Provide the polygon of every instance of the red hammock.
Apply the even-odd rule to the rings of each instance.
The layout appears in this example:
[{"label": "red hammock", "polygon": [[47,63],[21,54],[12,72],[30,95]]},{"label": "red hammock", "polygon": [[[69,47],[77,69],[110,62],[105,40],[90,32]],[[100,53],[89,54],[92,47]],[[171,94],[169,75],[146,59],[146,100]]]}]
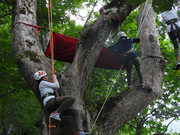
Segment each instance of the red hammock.
[{"label": "red hammock", "polygon": [[[73,60],[75,55],[76,46],[78,42],[78,39],[73,38],[68,36],[53,32],[53,37],[54,55],[54,59],[57,60],[66,62],[71,63],[72,63]],[[115,50],[111,49],[110,49],[103,47],[101,51],[98,59],[95,65],[95,67],[106,69],[120,70],[120,69],[122,65],[122,55],[117,53]],[[51,56],[50,42],[45,53],[46,58]],[[122,69],[125,69],[124,65]]]},{"label": "red hammock", "polygon": [[[78,42],[78,39],[73,38],[68,36],[53,32],[53,39],[54,55],[54,59],[61,61],[72,63],[73,60],[75,55],[76,46]],[[106,69],[109,69],[118,70],[121,68],[122,64],[122,55],[117,53],[115,50],[111,49],[110,49],[103,47],[101,51],[98,59],[95,65],[95,67]],[[32,25],[22,22],[16,22],[12,27],[11,29],[13,29],[13,28],[16,24],[21,23],[35,28],[36,34],[37,36],[38,32],[38,29],[42,29],[47,30],[39,26]],[[45,53],[46,58],[51,56],[50,42]],[[123,69],[125,69],[124,65],[122,68]]]}]

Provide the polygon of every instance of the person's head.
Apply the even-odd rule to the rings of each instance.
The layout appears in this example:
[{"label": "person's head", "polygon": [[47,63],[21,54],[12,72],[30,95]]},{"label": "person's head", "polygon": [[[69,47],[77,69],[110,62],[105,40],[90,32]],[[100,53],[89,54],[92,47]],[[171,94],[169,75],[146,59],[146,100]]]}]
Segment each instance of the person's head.
[{"label": "person's head", "polygon": [[48,79],[47,74],[45,71],[40,71],[42,70],[38,71],[34,74],[34,76],[35,80],[39,82],[42,80],[47,81],[49,81],[49,77]]},{"label": "person's head", "polygon": [[122,31],[121,31],[117,34],[119,38],[126,38],[126,34]]}]

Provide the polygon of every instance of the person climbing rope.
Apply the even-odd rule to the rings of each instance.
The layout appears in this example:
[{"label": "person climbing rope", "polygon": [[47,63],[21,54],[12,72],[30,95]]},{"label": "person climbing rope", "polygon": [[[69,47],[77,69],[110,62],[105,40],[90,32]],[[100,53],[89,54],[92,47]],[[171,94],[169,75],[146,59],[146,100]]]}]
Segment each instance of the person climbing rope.
[{"label": "person climbing rope", "polygon": [[167,32],[172,43],[174,47],[174,52],[176,59],[177,63],[176,61],[176,65],[175,69],[180,69],[179,54],[179,47],[177,39],[180,41],[180,23],[178,17],[177,11],[174,9],[169,9],[171,10],[167,10],[162,13],[161,14],[162,19],[166,22],[167,26],[167,28],[166,32]]},{"label": "person climbing rope", "polygon": [[49,79],[46,72],[44,71],[36,71],[34,75],[35,80],[38,82],[38,85],[40,93],[41,99],[42,97],[43,105],[45,106],[46,110],[50,110],[54,108],[56,108],[56,111],[55,111],[51,114],[51,118],[53,118],[57,120],[61,121],[60,117],[58,116],[63,115],[69,115],[73,116],[73,119],[75,128],[77,135],[85,135],[89,133],[81,132],[80,124],[80,120],[78,110],[72,108],[68,108],[70,107],[74,104],[75,100],[73,97],[66,96],[56,97],[55,96],[55,90],[60,88],[60,86],[55,74],[56,71],[54,71],[54,78],[55,82],[53,83],[49,82]]},{"label": "person climbing rope", "polygon": [[119,40],[118,38],[118,42],[117,42],[111,46],[107,48],[110,48],[116,50],[118,53],[123,54],[123,63],[127,70],[127,71],[128,89],[133,88],[132,82],[131,79],[131,75],[133,63],[135,65],[138,75],[140,83],[141,88],[144,88],[145,86],[145,81],[144,83],[141,69],[140,64],[141,66],[141,64],[140,60],[138,56],[132,49],[132,45],[134,45],[131,43],[139,43],[140,41],[140,39],[138,38],[131,39],[126,37],[126,34],[122,31],[121,30],[118,34]]}]

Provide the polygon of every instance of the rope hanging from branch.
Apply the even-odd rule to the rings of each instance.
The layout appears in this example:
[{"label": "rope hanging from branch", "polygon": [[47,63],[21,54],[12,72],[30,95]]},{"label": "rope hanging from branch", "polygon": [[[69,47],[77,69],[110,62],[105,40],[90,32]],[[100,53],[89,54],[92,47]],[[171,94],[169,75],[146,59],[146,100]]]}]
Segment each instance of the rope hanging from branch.
[{"label": "rope hanging from branch", "polygon": [[118,70],[118,74],[116,76],[115,81],[113,81],[113,84],[110,88],[107,96],[104,102],[103,103],[103,104],[94,122],[89,133],[90,135],[95,125],[102,110],[111,92],[113,87],[114,87],[115,82],[116,84],[117,77],[118,77],[121,70],[123,66],[123,63],[119,71]]}]

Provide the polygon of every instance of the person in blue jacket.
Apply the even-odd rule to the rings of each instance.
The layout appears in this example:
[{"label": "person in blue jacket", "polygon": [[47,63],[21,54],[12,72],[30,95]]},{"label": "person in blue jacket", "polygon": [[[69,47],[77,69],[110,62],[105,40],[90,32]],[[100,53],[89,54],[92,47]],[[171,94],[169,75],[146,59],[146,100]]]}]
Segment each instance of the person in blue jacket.
[{"label": "person in blue jacket", "polygon": [[126,37],[126,34],[122,31],[121,30],[118,34],[119,37],[118,42],[117,42],[111,46],[107,48],[111,48],[115,50],[119,53],[123,55],[123,63],[125,67],[127,70],[127,76],[128,84],[128,88],[132,88],[133,87],[131,79],[131,75],[132,69],[133,64],[134,64],[138,74],[140,85],[143,89],[145,85],[145,84],[143,80],[142,72],[141,69],[140,64],[141,66],[141,62],[137,54],[132,50],[133,46],[133,43],[139,43],[140,41],[140,39],[138,38],[131,39]]}]

